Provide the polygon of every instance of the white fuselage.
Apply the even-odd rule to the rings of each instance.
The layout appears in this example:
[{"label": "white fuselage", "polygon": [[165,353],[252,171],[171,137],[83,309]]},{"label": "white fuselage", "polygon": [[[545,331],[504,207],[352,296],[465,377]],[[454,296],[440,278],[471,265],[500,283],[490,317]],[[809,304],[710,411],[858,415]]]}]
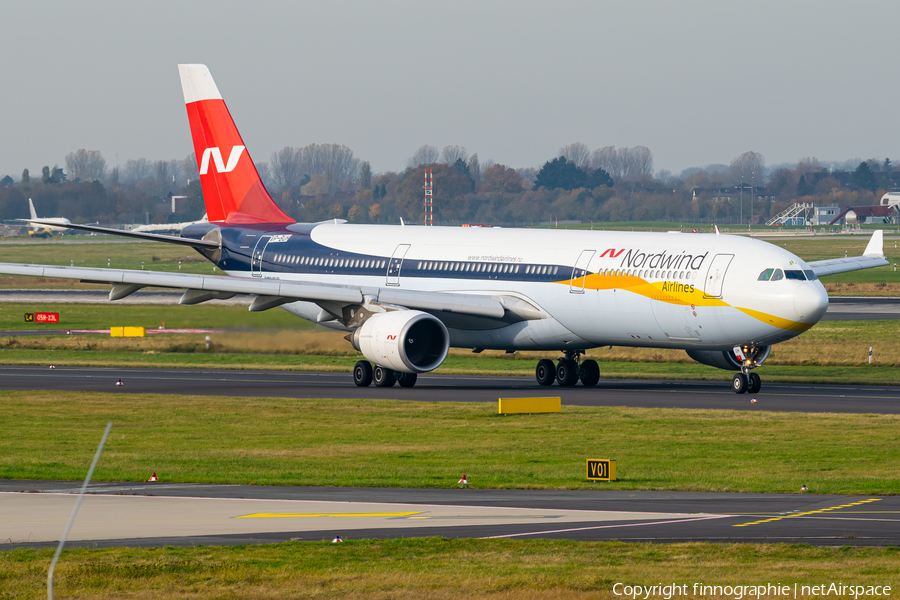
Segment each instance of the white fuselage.
[{"label": "white fuselage", "polygon": [[[326,224],[315,226],[309,238],[316,246],[333,249],[336,256],[347,253],[384,257],[386,264],[402,259],[398,272],[373,275],[371,270],[361,272],[311,273],[303,267],[303,253],[282,252],[286,235],[264,240],[262,264],[280,265],[280,269],[229,272],[233,275],[322,282],[331,284],[502,296],[522,299],[542,311],[547,318],[505,324],[472,318],[441,317],[451,334],[451,346],[508,350],[581,349],[606,345],[717,350],[743,344],[770,345],[793,337],[812,327],[823,315],[828,305],[827,292],[802,259],[767,242],[735,236],[705,234],[651,233]],[[310,302],[294,302],[284,308],[314,322],[322,309]],[[791,272],[794,278],[760,281],[760,274],[767,269]],[[545,281],[529,281],[529,275],[537,269]]]}]

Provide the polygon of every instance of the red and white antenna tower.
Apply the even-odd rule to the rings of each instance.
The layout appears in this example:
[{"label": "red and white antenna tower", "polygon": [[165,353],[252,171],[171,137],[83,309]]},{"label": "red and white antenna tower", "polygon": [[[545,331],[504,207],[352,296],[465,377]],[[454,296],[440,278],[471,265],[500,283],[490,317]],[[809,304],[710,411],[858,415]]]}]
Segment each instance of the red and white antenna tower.
[{"label": "red and white antenna tower", "polygon": [[426,226],[433,226],[433,170],[425,168],[425,183],[424,187],[425,191],[425,218]]}]

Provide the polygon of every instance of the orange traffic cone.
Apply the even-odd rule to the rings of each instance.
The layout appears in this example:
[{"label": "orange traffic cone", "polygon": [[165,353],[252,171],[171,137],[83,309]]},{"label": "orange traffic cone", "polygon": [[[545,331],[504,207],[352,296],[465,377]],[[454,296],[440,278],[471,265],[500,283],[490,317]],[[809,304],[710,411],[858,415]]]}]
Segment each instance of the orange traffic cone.
[{"label": "orange traffic cone", "polygon": [[124,385],[121,379],[118,379],[115,385],[118,386],[122,386]]},{"label": "orange traffic cone", "polygon": [[752,398],[751,401],[751,403],[757,403],[757,399],[756,398]]},{"label": "orange traffic cone", "polygon": [[332,541],[332,543],[342,543],[343,541],[340,536],[336,536]]},{"label": "orange traffic cone", "polygon": [[800,491],[808,491],[808,487],[804,484],[803,484],[800,489]]},{"label": "orange traffic cone", "polygon": [[50,365],[49,369],[50,368],[51,369],[55,369],[56,367],[54,365]]},{"label": "orange traffic cone", "polygon": [[153,472],[151,478],[147,481],[150,482],[157,482],[159,481],[157,476],[155,472]]},{"label": "orange traffic cone", "polygon": [[462,478],[458,481],[458,484],[463,485],[467,485],[468,483],[466,474],[463,474]]}]

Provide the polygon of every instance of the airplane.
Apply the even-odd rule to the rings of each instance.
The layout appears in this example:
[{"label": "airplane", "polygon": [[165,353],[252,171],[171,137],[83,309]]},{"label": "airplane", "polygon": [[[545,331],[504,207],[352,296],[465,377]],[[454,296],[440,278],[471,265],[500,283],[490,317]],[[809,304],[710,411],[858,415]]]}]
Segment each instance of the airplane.
[{"label": "airplane", "polygon": [[38,218],[31,198],[28,199],[30,214],[30,219],[18,219],[33,224],[40,222],[43,227],[34,229],[28,233],[36,237],[49,237],[56,233],[63,233],[69,230],[66,226],[70,224],[69,219],[61,217],[51,218]]},{"label": "airplane", "polygon": [[207,215],[204,214],[200,220],[187,222],[142,225],[131,230],[139,233],[140,232],[180,233],[187,226],[199,223],[204,223],[208,222]]},{"label": "airplane", "polygon": [[357,386],[414,386],[418,375],[439,368],[451,347],[474,350],[557,351],[563,356],[555,363],[548,359],[538,360],[534,374],[539,385],[596,386],[602,373],[596,360],[583,360],[586,349],[609,346],[683,349],[696,362],[734,372],[732,391],[758,393],[762,381],[754,369],[764,364],[773,346],[813,328],[827,310],[828,296],[819,276],[887,265],[883,250],[883,231],[875,231],[862,256],[807,262],[782,248],[756,239],[728,235],[706,234],[437,227],[351,224],[339,220],[300,224],[283,212],[268,194],[207,66],[184,64],[179,71],[209,222],[186,226],[180,237],[71,224],[70,228],[191,246],[224,272],[225,276],[64,266],[0,264],[0,273],[77,279],[111,285],[110,301],[121,299],[146,286],[184,289],[180,303],[190,305],[242,294],[254,296],[249,311],[262,311],[280,307],[299,317],[348,333],[347,340],[365,357],[354,365],[352,377]]}]

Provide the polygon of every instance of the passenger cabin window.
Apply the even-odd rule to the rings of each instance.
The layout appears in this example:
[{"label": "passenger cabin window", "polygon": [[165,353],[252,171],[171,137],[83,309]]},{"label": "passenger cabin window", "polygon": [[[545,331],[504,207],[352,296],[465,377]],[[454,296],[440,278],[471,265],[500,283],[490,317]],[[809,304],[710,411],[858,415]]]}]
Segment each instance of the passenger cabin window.
[{"label": "passenger cabin window", "polygon": [[776,269],[774,273],[771,278],[771,281],[778,281],[783,279],[784,277],[783,273],[781,269]]}]

